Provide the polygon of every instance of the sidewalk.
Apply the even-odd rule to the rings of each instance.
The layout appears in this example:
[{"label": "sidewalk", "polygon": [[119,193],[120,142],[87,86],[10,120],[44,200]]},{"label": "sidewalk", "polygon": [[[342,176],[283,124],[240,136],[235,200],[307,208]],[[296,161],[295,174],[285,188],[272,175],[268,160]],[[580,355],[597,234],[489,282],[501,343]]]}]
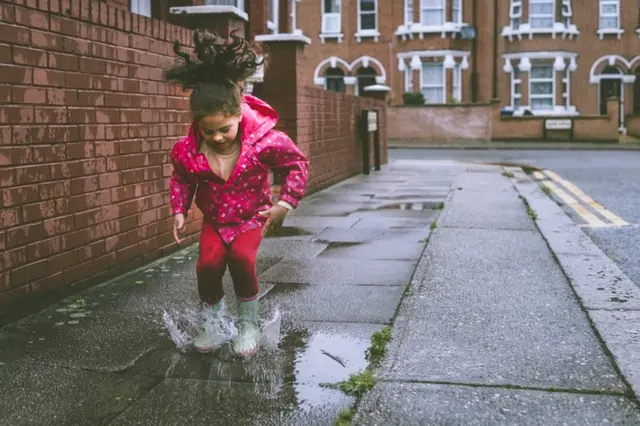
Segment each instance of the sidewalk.
[{"label": "sidewalk", "polygon": [[[591,326],[594,316],[618,315],[605,310],[607,290],[596,307],[585,303],[585,293],[572,289],[549,249],[570,255],[597,255],[585,240],[571,245],[561,232],[573,232],[563,213],[558,214],[522,173],[510,180],[497,168],[446,162],[401,160],[370,176],[357,176],[305,200],[277,235],[266,239],[260,251],[258,266],[265,317],[277,307],[282,311],[282,341],[277,352],[265,352],[244,363],[231,358],[227,351],[207,356],[177,350],[161,322],[163,309],[184,309],[197,303],[194,262],[198,252],[194,246],[152,265],[92,289],[0,330],[0,425],[67,424],[155,425],[333,425],[340,411],[345,420],[355,413],[353,425],[525,424],[640,424],[640,416],[633,394]],[[383,363],[375,372],[375,380],[359,374],[369,366],[367,351],[375,334],[392,324],[392,336]],[[612,351],[625,376],[634,377],[634,364],[622,353],[629,347],[614,333],[621,328],[610,324]],[[345,393],[334,384],[350,379],[357,389],[374,388],[361,399]],[[545,239],[530,216],[518,192],[532,204]],[[634,307],[634,290],[618,279]],[[581,283],[578,268],[572,281]]]}]

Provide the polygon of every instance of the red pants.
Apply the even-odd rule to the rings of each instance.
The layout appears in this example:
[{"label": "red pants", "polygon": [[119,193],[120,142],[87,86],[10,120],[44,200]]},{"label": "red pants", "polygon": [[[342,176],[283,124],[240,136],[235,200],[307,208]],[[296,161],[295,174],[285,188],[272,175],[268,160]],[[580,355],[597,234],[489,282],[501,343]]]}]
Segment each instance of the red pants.
[{"label": "red pants", "polygon": [[251,300],[258,296],[258,282],[256,272],[256,259],[259,247],[262,240],[262,229],[258,228],[243,233],[227,245],[213,226],[204,221],[199,244],[200,251],[196,266],[199,296],[202,301],[209,304],[214,304],[221,300],[224,295],[222,281],[227,265],[233,281],[235,293],[240,300]]}]

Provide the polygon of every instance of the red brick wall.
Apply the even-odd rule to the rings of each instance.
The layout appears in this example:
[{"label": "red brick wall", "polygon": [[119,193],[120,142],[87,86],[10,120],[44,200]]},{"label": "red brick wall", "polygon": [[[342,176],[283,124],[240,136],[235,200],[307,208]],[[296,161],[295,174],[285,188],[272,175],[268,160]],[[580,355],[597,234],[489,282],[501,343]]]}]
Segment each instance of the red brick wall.
[{"label": "red brick wall", "polygon": [[640,138],[640,115],[630,115],[626,117],[626,122],[628,135],[638,138]]},{"label": "red brick wall", "polygon": [[[342,93],[331,92],[313,87],[298,88],[297,143],[310,160],[309,194],[339,182],[349,177],[362,172],[362,150],[357,133],[359,126],[358,119],[361,109],[377,108],[380,112],[380,128],[381,161],[383,165],[388,162],[387,139],[387,115],[386,102]],[[371,152],[370,163],[373,168],[373,140],[370,141]]]},{"label": "red brick wall", "polygon": [[[171,41],[178,39],[188,44],[192,35],[187,30],[133,14],[103,2],[81,0],[0,2],[0,187],[2,191],[0,225],[0,309],[33,293],[52,292],[101,280],[159,257],[172,241],[167,192],[170,169],[168,154],[176,138],[184,134],[188,122],[187,103],[182,92],[161,82],[162,69],[172,61]],[[198,220],[188,225],[191,235],[198,230]]]},{"label": "red brick wall", "polygon": [[407,141],[420,141],[441,143],[446,142],[473,141],[491,140],[491,115],[492,109],[491,105],[466,104],[468,105],[446,106],[435,105],[429,106],[395,106],[389,108],[389,136],[390,140]]}]

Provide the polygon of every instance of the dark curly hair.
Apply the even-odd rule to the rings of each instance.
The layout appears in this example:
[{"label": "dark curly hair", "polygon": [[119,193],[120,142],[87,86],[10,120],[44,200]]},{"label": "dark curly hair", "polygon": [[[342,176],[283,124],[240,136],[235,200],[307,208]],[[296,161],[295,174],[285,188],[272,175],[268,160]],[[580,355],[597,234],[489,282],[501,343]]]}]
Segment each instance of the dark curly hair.
[{"label": "dark curly hair", "polygon": [[264,62],[264,58],[260,59],[257,53],[244,38],[236,36],[234,31],[230,35],[230,39],[226,39],[206,31],[196,30],[193,35],[194,51],[197,61],[192,60],[188,53],[181,51],[181,44],[176,40],[174,44],[174,51],[178,56],[175,65],[164,72],[164,79],[169,82],[177,83],[185,90],[192,90],[190,97],[190,107],[194,121],[207,115],[220,113],[231,116],[240,114],[245,80],[253,75]]}]

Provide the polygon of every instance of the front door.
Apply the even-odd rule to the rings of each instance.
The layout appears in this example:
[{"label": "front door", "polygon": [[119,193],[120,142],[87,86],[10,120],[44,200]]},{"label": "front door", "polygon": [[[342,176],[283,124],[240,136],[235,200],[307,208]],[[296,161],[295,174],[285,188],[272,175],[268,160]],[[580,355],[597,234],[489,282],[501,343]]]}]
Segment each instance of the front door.
[{"label": "front door", "polygon": [[619,121],[618,126],[621,127],[622,125],[623,113],[622,105],[623,107],[622,90],[622,80],[619,78],[602,78],[600,81],[600,114],[605,115],[608,113],[607,108],[607,100],[613,96],[618,98],[620,102]]}]

